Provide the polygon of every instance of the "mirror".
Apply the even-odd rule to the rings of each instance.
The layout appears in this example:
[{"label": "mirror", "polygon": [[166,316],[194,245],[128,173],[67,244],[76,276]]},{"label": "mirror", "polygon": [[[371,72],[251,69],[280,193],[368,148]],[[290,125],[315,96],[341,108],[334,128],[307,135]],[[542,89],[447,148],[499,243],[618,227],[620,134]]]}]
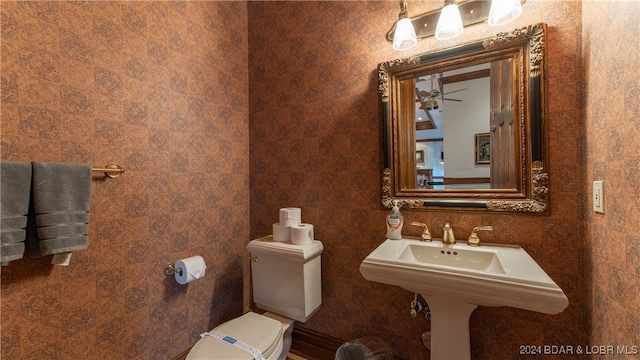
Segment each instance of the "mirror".
[{"label": "mirror", "polygon": [[393,200],[398,200],[401,207],[413,209],[452,209],[542,213],[548,210],[548,179],[545,145],[546,106],[545,55],[546,25],[541,23],[509,32],[499,33],[494,37],[444,50],[386,62],[379,65],[379,89],[382,107],[384,164],[382,190],[382,204],[391,208]]}]

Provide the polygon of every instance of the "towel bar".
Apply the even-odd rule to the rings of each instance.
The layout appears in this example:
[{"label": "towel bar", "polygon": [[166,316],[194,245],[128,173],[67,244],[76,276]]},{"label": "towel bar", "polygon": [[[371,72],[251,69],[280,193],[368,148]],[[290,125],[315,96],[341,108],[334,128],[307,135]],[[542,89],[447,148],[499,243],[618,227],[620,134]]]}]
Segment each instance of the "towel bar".
[{"label": "towel bar", "polygon": [[121,174],[125,172],[125,169],[120,166],[120,165],[113,163],[107,165],[103,168],[92,168],[92,171],[103,172],[107,177],[112,178],[116,178],[120,176]]}]

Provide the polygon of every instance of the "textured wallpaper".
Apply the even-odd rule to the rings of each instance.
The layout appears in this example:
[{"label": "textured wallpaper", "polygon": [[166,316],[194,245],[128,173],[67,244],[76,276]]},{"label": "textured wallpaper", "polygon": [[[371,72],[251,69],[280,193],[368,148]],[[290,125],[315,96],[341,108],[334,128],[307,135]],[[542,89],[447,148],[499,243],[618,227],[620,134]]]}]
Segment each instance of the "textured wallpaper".
[{"label": "textured wallpaper", "polygon": [[[640,243],[638,220],[640,216],[640,192],[637,187],[640,180],[640,70],[640,1],[623,1],[615,3],[584,2],[583,45],[585,68],[585,118],[586,138],[585,151],[587,160],[585,192],[590,195],[593,180],[603,180],[605,185],[605,214],[594,214],[590,208],[586,208],[585,227],[590,250],[586,255],[588,267],[587,272],[593,280],[589,285],[592,329],[590,343],[627,347],[632,355],[634,345],[637,354],[640,350]],[[612,25],[609,31],[602,31],[600,24],[608,20]]]},{"label": "textured wallpaper", "polygon": [[[246,4],[238,2],[70,2],[48,1],[18,2],[2,1],[1,75],[2,79],[1,155],[3,160],[87,163],[99,167],[115,161],[127,169],[124,175],[115,180],[93,173],[89,249],[72,254],[70,267],[50,266],[51,256],[38,259],[22,259],[2,268],[1,330],[2,359],[169,359],[197,341],[198,334],[242,312],[244,247],[249,237],[248,87],[246,25]],[[205,278],[182,287],[162,273],[163,264],[198,254],[203,256],[208,266]]]},{"label": "textured wallpaper", "polygon": [[[477,359],[518,358],[520,345],[585,343],[588,330],[583,320],[588,303],[583,295],[583,256],[581,175],[582,143],[581,93],[581,2],[526,1],[523,16],[512,23],[494,29],[484,24],[468,27],[460,38],[444,42],[428,38],[409,51],[395,52],[383,38],[398,16],[398,2],[251,2],[248,9],[249,41],[251,180],[251,236],[257,237],[269,234],[280,207],[297,206],[302,208],[303,221],[314,224],[317,239],[322,241],[325,248],[322,257],[323,303],[318,313],[302,326],[346,340],[369,335],[378,336],[392,347],[397,358],[426,359],[429,353],[421,344],[420,335],[430,327],[425,318],[411,319],[409,309],[413,294],[395,287],[366,281],[358,271],[361,260],[385,239],[384,218],[389,210],[381,210],[381,122],[379,117],[377,67],[380,62],[452,46],[539,22],[549,24],[548,49],[549,98],[548,118],[551,189],[551,212],[545,216],[442,212],[405,212],[405,222],[420,221],[427,223],[435,237],[442,237],[442,225],[449,220],[458,238],[466,238],[474,226],[493,225],[496,230],[483,236],[484,241],[515,243],[523,246],[567,294],[571,305],[561,314],[553,316],[509,308],[478,308],[470,318],[472,355]],[[409,1],[409,14],[415,14],[442,6],[439,1]],[[421,229],[406,226],[404,233],[418,236]]]},{"label": "textured wallpaper", "polygon": [[[442,235],[441,226],[449,220],[459,238],[467,235],[475,225],[493,225],[496,230],[483,236],[484,241],[521,244],[569,296],[569,308],[555,316],[508,308],[478,308],[470,319],[472,355],[478,359],[519,358],[520,345],[638,345],[638,335],[638,204],[638,87],[638,2],[629,2],[621,9],[581,1],[526,1],[522,17],[497,29],[483,24],[467,27],[461,37],[443,43],[430,37],[407,52],[394,52],[383,37],[398,16],[397,1],[256,2],[1,2],[1,159],[17,161],[63,161],[101,166],[114,161],[128,169],[117,181],[94,175],[88,250],[73,254],[70,267],[52,267],[50,257],[18,260],[1,269],[2,359],[169,359],[197,340],[198,334],[244,311],[249,294],[247,241],[270,233],[280,207],[302,207],[302,221],[314,224],[316,236],[326,246],[322,256],[323,305],[303,326],[344,340],[375,334],[389,344],[398,358],[422,360],[430,354],[420,344],[420,334],[429,328],[428,320],[408,316],[413,294],[399,288],[364,281],[357,268],[364,257],[384,240],[384,210],[380,208],[381,140],[376,67],[379,62],[452,46],[539,22],[548,23],[548,142],[551,212],[545,216],[446,212],[405,212],[406,222],[427,222],[435,238]],[[196,254],[203,255],[208,266],[206,278],[182,287],[161,273],[163,264]],[[605,180],[605,216],[590,213],[591,180]],[[409,1],[410,15],[441,6],[441,1]],[[602,32],[601,17],[615,25],[615,31]],[[407,227],[404,233],[419,236],[420,229]]]}]

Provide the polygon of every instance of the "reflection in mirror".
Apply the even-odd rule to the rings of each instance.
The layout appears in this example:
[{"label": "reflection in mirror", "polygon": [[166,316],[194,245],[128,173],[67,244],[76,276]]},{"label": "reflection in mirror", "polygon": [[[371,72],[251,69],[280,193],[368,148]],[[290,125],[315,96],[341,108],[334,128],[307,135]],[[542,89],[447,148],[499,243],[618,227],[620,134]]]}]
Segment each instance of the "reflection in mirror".
[{"label": "reflection in mirror", "polygon": [[[417,179],[416,188],[421,189],[485,189],[507,185],[498,183],[492,184],[490,180],[490,141],[486,141],[476,150],[476,138],[483,134],[490,134],[490,63],[486,63],[438,73],[419,76],[405,81],[414,81],[416,85],[416,150],[425,152],[428,156],[426,162],[416,162]],[[443,161],[446,152],[448,161]]]},{"label": "reflection in mirror", "polygon": [[383,174],[383,204],[388,207],[394,198],[408,208],[458,208],[526,212],[544,212],[547,208],[547,178],[544,151],[545,82],[544,59],[545,24],[538,24],[508,33],[500,33],[495,37],[441,51],[383,63],[379,65],[380,86],[385,128],[385,168]]}]

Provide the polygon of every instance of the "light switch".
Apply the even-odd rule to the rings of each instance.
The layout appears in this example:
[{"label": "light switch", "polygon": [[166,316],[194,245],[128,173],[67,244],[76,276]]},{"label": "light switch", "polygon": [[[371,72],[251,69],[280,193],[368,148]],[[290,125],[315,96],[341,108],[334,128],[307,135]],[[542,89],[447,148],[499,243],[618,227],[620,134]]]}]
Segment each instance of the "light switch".
[{"label": "light switch", "polygon": [[604,213],[604,200],[603,181],[593,181],[593,210],[598,213]]}]

